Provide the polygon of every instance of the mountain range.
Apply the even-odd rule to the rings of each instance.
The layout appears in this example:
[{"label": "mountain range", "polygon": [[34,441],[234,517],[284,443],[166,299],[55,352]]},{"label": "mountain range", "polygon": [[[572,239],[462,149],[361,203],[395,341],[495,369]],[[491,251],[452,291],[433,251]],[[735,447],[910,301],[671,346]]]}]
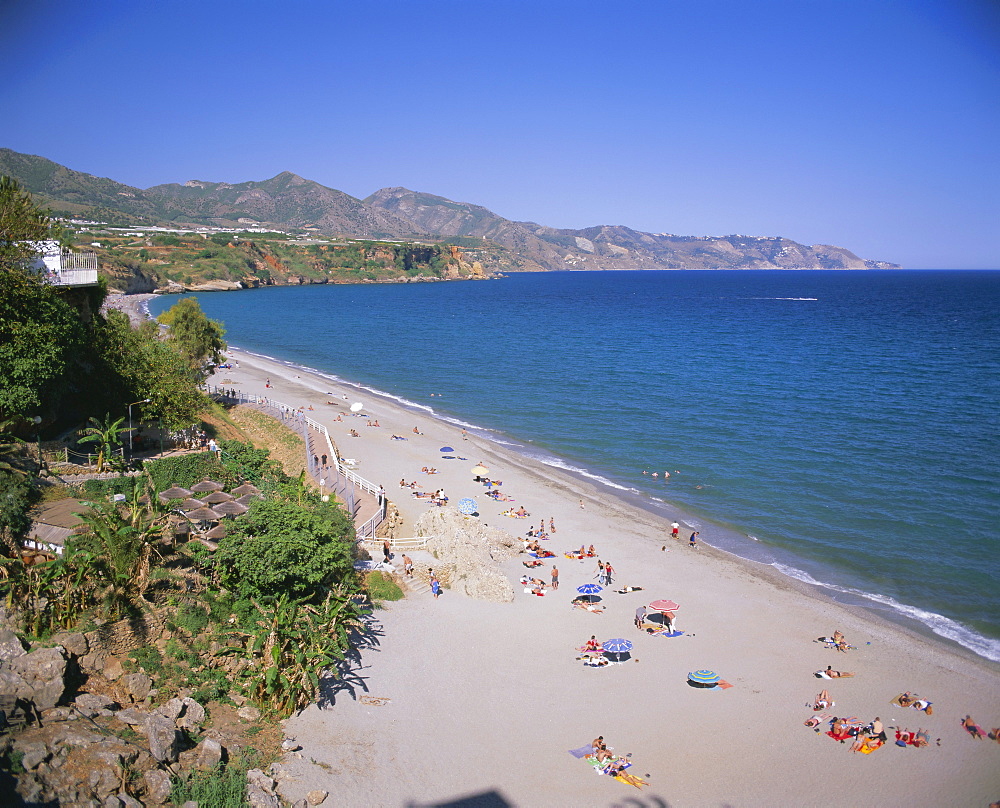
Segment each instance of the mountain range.
[{"label": "mountain range", "polygon": [[469,247],[478,239],[500,245],[510,254],[503,267],[508,270],[603,269],[867,269],[899,268],[893,263],[862,259],[846,248],[824,245],[805,246],[787,238],[732,235],[717,237],[646,233],[620,225],[601,225],[580,229],[556,229],[532,222],[508,220],[481,206],[397,187],[382,189],[362,200],[286,171],[270,179],[234,184],[196,180],[154,186],[145,190],[73,170],[44,158],[0,148],[0,174],[11,175],[56,215],[84,217],[121,225],[213,226],[232,227],[259,225],[284,230],[299,230],[319,235],[371,239],[425,240],[464,236]]}]

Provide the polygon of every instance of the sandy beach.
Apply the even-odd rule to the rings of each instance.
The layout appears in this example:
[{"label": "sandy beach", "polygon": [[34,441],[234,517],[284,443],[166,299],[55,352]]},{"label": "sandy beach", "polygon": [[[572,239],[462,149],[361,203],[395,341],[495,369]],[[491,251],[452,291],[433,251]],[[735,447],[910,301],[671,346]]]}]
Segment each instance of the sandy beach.
[{"label": "sandy beach", "polygon": [[[476,498],[482,522],[518,535],[554,518],[556,530],[544,544],[558,556],[530,573],[548,582],[553,560],[560,570],[560,588],[538,598],[517,585],[526,555],[503,565],[517,593],[512,604],[475,601],[448,589],[438,600],[418,593],[374,613],[371,641],[347,676],[330,689],[329,704],[311,707],[286,723],[286,734],[303,747],[283,760],[282,795],[295,800],[318,788],[331,792],[326,804],[356,806],[493,805],[548,806],[640,804],[681,806],[850,805],[986,805],[1000,797],[1000,743],[972,738],[959,724],[968,713],[987,731],[1000,724],[999,666],[865,612],[844,607],[764,567],[741,561],[711,547],[711,527],[703,528],[699,548],[691,549],[683,523],[680,541],[670,538],[669,522],[628,505],[581,479],[524,458],[417,409],[280,363],[231,350],[237,368],[219,371],[210,382],[312,409],[307,414],[328,427],[343,456],[356,459],[359,473],[385,490],[404,516],[404,537],[429,505],[398,484],[402,478],[424,490],[444,489],[453,504],[463,497]],[[880,716],[889,736],[887,745],[867,756],[803,724],[815,714],[809,703],[826,687],[836,705],[820,713],[869,721]],[[569,754],[601,734],[618,755],[632,754],[633,772],[649,782],[641,794]],[[597,559],[570,560],[562,553],[590,543],[616,569],[614,586],[601,593],[603,614],[572,608],[577,586],[596,581]],[[649,636],[633,626],[634,609],[662,597],[678,601],[677,637]],[[601,668],[584,667],[576,651],[593,634],[600,641],[622,637],[635,643],[627,661]],[[493,502],[469,470],[482,461],[513,502]],[[686,684],[687,672],[711,668],[733,687],[705,691]],[[889,703],[904,690],[933,701],[933,716]],[[928,748],[895,746],[894,728],[929,731]],[[841,630],[856,649],[841,653],[815,640]],[[829,665],[857,676],[825,682],[813,674]],[[501,513],[522,504],[532,516],[516,520]],[[351,417],[349,403],[364,402],[364,417]],[[454,447],[453,459],[442,459],[442,446]],[[642,591],[618,594],[623,586],[642,587]],[[412,554],[419,566],[434,559]]]}]

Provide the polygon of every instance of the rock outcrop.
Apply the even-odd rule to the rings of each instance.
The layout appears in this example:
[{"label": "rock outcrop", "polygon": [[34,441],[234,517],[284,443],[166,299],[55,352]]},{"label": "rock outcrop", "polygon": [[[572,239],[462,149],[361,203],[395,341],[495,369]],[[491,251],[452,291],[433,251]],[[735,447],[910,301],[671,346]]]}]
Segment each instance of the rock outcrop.
[{"label": "rock outcrop", "polygon": [[518,539],[505,531],[485,525],[476,518],[463,515],[452,507],[430,510],[419,518],[416,524],[417,535],[427,537],[427,548],[440,560],[438,566],[448,567],[451,588],[462,592],[472,598],[497,602],[511,602],[514,597],[513,587],[499,567],[499,563],[513,558],[523,549]]}]

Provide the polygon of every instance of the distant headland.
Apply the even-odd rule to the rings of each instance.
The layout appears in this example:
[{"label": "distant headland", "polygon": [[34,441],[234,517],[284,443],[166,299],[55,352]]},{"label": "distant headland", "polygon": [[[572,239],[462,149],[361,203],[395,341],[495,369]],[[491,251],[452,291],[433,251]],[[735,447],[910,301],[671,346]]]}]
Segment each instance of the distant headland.
[{"label": "distant headland", "polygon": [[622,225],[601,225],[580,229],[562,229],[504,218],[483,207],[398,187],[382,189],[362,200],[286,171],[264,181],[233,184],[195,180],[140,189],[73,170],[41,157],[0,149],[0,175],[11,175],[66,224],[71,241],[97,252],[100,269],[114,289],[129,292],[234,289],[269,285],[483,279],[520,271],[659,269],[897,269],[898,264],[861,258],[846,248],[827,245],[804,245],[787,238],[743,235],[697,236],[641,232]]}]

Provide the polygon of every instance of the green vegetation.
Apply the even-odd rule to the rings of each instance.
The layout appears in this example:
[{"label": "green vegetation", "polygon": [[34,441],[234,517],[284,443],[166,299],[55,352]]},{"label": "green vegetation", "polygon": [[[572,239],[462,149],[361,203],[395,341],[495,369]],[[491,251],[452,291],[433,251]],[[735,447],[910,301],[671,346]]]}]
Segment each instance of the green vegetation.
[{"label": "green vegetation", "polygon": [[245,796],[247,771],[267,765],[253,749],[248,749],[236,758],[221,766],[207,772],[195,772],[186,779],[175,779],[170,801],[175,805],[181,805],[191,800],[206,808],[243,808],[246,804]]},{"label": "green vegetation", "polygon": [[375,603],[386,601],[396,601],[404,598],[404,592],[392,579],[381,571],[376,570],[371,572],[366,576],[365,585],[369,598]]},{"label": "green vegetation", "polygon": [[129,429],[123,426],[124,417],[112,421],[110,415],[106,415],[103,421],[91,416],[89,420],[89,425],[81,431],[83,436],[78,439],[78,443],[97,443],[97,473],[103,473],[106,464],[113,456],[114,448],[121,445],[120,437],[123,433],[127,433]]},{"label": "green vegetation", "polygon": [[159,321],[170,327],[169,340],[185,360],[194,378],[200,383],[207,377],[212,366],[222,361],[222,353],[227,347],[223,339],[225,331],[220,322],[209,319],[203,312],[195,298],[184,298],[159,316]]}]

